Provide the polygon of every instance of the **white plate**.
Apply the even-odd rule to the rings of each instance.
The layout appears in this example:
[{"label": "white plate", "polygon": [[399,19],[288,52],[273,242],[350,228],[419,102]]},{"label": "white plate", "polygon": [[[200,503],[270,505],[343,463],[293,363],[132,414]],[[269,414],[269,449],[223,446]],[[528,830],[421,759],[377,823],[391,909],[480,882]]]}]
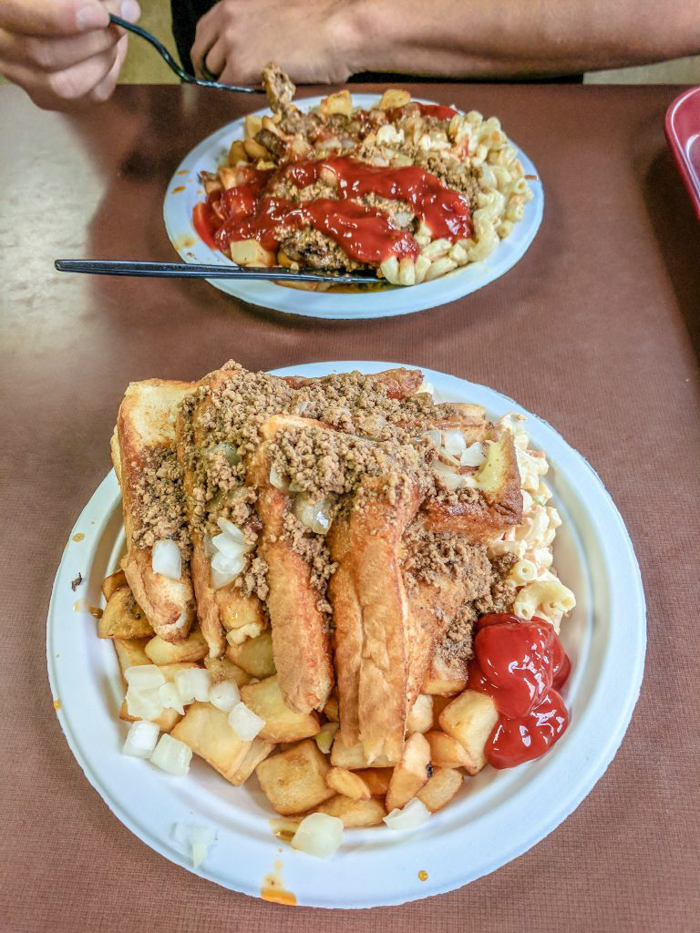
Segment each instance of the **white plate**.
[{"label": "white plate", "polygon": [[[544,449],[552,466],[548,479],[563,520],[556,543],[556,568],[578,597],[577,609],[563,627],[562,638],[574,668],[564,694],[572,716],[567,733],[544,758],[503,772],[488,768],[468,782],[455,800],[414,833],[400,834],[383,827],[346,831],[342,848],[331,861],[321,861],[279,845],[268,823],[273,814],[256,783],[236,789],[196,757],[188,777],[173,778],[146,761],[125,757],[119,753],[127,727],[117,719],[123,692],[115,652],[109,640],[98,640],[88,607],[101,605],[100,582],[116,566],[124,546],[119,491],[113,472],[106,477],[76,522],[56,577],[48,618],[48,670],[59,719],[74,754],[89,780],[122,823],[160,854],[193,872],[188,856],[172,840],[175,822],[193,822],[217,828],[218,841],[196,873],[233,890],[259,897],[265,877],[282,861],[281,881],[301,905],[355,908],[397,904],[455,889],[511,861],[547,835],[582,801],[611,761],[627,728],[641,685],[646,639],[644,595],[635,555],[620,515],[595,472],[548,424],[529,414],[527,428],[535,446]],[[424,369],[442,399],[482,403],[493,418],[522,408],[491,389]],[[399,365],[377,362],[315,363],[277,371],[310,376],[356,369],[367,373]],[[73,592],[70,584],[80,571],[86,582]]]},{"label": "white plate", "polygon": [[[327,319],[376,318],[415,312],[435,307],[468,295],[505,274],[522,258],[535,236],[542,220],[544,199],[540,180],[529,180],[535,198],[525,206],[523,220],[515,224],[513,231],[485,261],[467,266],[437,280],[412,287],[387,289],[380,292],[343,294],[301,291],[263,281],[207,280],[215,287],[246,302],[283,312]],[[192,213],[195,205],[206,197],[199,181],[200,171],[211,171],[225,159],[232,141],[243,136],[243,118],[223,127],[205,139],[184,158],[170,181],[164,203],[164,219],[170,241],[185,261],[233,265],[219,250],[212,250],[197,235],[192,222]],[[369,108],[379,100],[379,95],[353,94],[355,105]],[[525,174],[539,177],[536,167],[519,148],[518,152]],[[316,106],[323,98],[313,97],[298,102],[305,107]],[[262,115],[270,112],[263,108],[255,113]]]}]

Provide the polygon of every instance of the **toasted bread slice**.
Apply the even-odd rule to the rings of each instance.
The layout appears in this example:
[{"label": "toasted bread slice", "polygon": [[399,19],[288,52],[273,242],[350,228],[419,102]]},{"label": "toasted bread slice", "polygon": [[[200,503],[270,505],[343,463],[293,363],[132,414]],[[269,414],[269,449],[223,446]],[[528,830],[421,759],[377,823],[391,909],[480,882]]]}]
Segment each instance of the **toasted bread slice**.
[{"label": "toasted bread slice", "polygon": [[329,533],[329,547],[338,567],[331,580],[329,591],[334,612],[336,660],[340,706],[341,731],[348,746],[360,739],[369,765],[383,755],[392,760],[399,760],[404,741],[407,710],[409,674],[409,611],[400,564],[400,542],[405,528],[415,515],[421,497],[417,485],[402,475],[389,494],[385,491],[386,477],[365,477],[353,502],[335,521]]},{"label": "toasted bread slice", "polygon": [[472,477],[473,487],[466,490],[467,494],[427,499],[425,506],[426,526],[429,530],[441,532],[454,532],[464,535],[470,543],[490,542],[512,526],[520,523],[522,519],[522,497],[520,476],[513,436],[508,430],[492,429],[487,436],[487,449],[486,460]]},{"label": "toasted bread slice", "polygon": [[[367,380],[379,382],[386,387],[388,397],[395,399],[404,399],[417,392],[423,380],[423,373],[419,370],[412,370],[401,368],[366,375]],[[297,389],[319,382],[327,382],[331,377],[310,377],[288,376],[283,378],[292,388]]]},{"label": "toasted bread slice", "polygon": [[[228,632],[233,643],[238,644],[249,637],[255,637],[263,631],[267,623],[260,600],[255,596],[244,595],[234,581],[218,589],[212,585],[211,560],[206,550],[205,539],[194,520],[195,486],[195,465],[187,450],[188,437],[193,441],[195,460],[206,438],[208,429],[207,419],[211,416],[211,394],[205,394],[192,409],[183,409],[178,420],[177,431],[178,458],[183,469],[183,481],[187,500],[188,518],[191,530],[192,550],[191,567],[201,631],[209,647],[209,657],[219,658],[225,653]],[[214,372],[204,379],[211,389],[225,381],[225,372]]]},{"label": "toasted bread slice", "polygon": [[[177,581],[152,571],[151,551],[158,534],[158,525],[148,524],[159,501],[164,505],[164,484],[157,481],[156,473],[161,470],[168,457],[175,459],[175,427],[179,404],[192,387],[190,383],[154,379],[130,384],[122,401],[111,446],[113,463],[122,489],[124,520],[127,543],[127,554],[121,564],[135,598],[143,609],[157,634],[167,641],[175,642],[186,637],[195,616],[193,593],[188,562],[183,558],[181,578]],[[167,494],[170,498],[168,509],[183,494],[179,479],[171,478]],[[177,520],[170,520],[168,526],[177,529]]]},{"label": "toasted bread slice", "polygon": [[[267,606],[271,621],[274,660],[282,693],[287,704],[301,713],[323,708],[334,682],[327,618],[318,606],[321,596],[313,584],[311,568],[303,556],[295,550],[285,528],[285,520],[293,514],[291,497],[270,483],[270,441],[265,441],[253,457],[249,469],[249,478],[258,488],[258,512],[262,525],[259,551],[267,564],[267,582],[269,590]],[[274,433],[271,427],[266,433]],[[263,426],[263,437],[267,429]]]}]

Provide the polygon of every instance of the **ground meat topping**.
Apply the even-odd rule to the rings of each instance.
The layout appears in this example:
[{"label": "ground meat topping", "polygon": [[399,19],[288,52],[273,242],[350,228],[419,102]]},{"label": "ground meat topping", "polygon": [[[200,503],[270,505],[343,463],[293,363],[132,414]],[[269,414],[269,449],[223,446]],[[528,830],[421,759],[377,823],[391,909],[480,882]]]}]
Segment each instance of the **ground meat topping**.
[{"label": "ground meat topping", "polygon": [[176,541],[187,560],[190,550],[190,538],[185,513],[185,502],[182,483],[182,472],[175,451],[170,447],[154,446],[146,449],[140,469],[135,466],[136,480],[133,487],[135,526],[133,533],[133,541],[136,546],[142,548],[152,547],[157,541],[170,538]]},{"label": "ground meat topping", "polygon": [[489,591],[492,575],[492,570],[483,545],[473,545],[466,542],[462,536],[452,533],[437,533],[428,531],[415,521],[404,533],[404,542],[406,549],[406,557],[404,561],[404,570],[418,580],[429,584],[434,583],[446,575],[454,579],[459,579],[468,586],[464,599],[472,600],[485,596]]},{"label": "ground meat topping", "polygon": [[507,577],[517,559],[510,553],[491,559],[487,592],[477,598],[472,597],[464,603],[451,623],[443,640],[438,649],[439,654],[447,660],[451,659],[470,660],[473,656],[472,640],[474,623],[482,614],[507,612],[511,611],[516,589],[508,582]]}]

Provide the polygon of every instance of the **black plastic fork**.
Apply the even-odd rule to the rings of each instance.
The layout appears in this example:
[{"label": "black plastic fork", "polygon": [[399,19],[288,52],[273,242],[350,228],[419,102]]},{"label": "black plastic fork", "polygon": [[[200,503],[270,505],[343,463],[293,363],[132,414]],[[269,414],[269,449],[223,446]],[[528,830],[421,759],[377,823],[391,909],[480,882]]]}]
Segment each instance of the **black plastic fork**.
[{"label": "black plastic fork", "polygon": [[168,50],[155,36],[145,29],[114,15],[110,15],[110,22],[136,35],[145,40],[155,48],[171,69],[183,82],[197,86],[251,94],[265,94],[264,89],[245,86],[238,86],[221,83],[215,80],[204,80],[196,78],[183,69]]}]

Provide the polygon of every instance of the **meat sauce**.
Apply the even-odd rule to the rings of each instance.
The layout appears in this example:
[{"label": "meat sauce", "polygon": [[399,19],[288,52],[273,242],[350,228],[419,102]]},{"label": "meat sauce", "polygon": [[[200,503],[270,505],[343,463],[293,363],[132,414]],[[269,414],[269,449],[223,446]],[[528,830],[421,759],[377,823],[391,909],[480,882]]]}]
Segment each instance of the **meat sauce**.
[{"label": "meat sauce", "polygon": [[205,242],[227,252],[233,241],[256,239],[266,250],[275,251],[284,232],[310,227],[325,234],[342,248],[347,255],[358,262],[377,265],[391,256],[416,258],[421,250],[411,232],[399,229],[387,212],[359,204],[357,199],[368,194],[408,202],[416,215],[425,221],[434,237],[443,237],[453,241],[470,236],[473,230],[469,204],[464,196],[446,186],[434,175],[415,166],[396,168],[373,166],[348,157],[333,157],[323,160],[308,160],[288,165],[278,173],[277,178],[289,179],[301,189],[332,173],[337,181],[337,199],[321,198],[297,203],[265,193],[274,172],[239,166],[242,183],[234,188],[212,192],[206,205],[196,205],[193,220],[196,230]]},{"label": "meat sauce", "polygon": [[498,720],[487,741],[485,755],[488,762],[497,769],[509,768],[541,756],[562,736],[568,725],[568,712],[559,691],[569,676],[571,664],[551,623],[535,618],[528,622],[510,614],[489,614],[479,620],[474,641],[474,657],[469,666],[468,688],[487,694],[494,700],[499,714]]}]

